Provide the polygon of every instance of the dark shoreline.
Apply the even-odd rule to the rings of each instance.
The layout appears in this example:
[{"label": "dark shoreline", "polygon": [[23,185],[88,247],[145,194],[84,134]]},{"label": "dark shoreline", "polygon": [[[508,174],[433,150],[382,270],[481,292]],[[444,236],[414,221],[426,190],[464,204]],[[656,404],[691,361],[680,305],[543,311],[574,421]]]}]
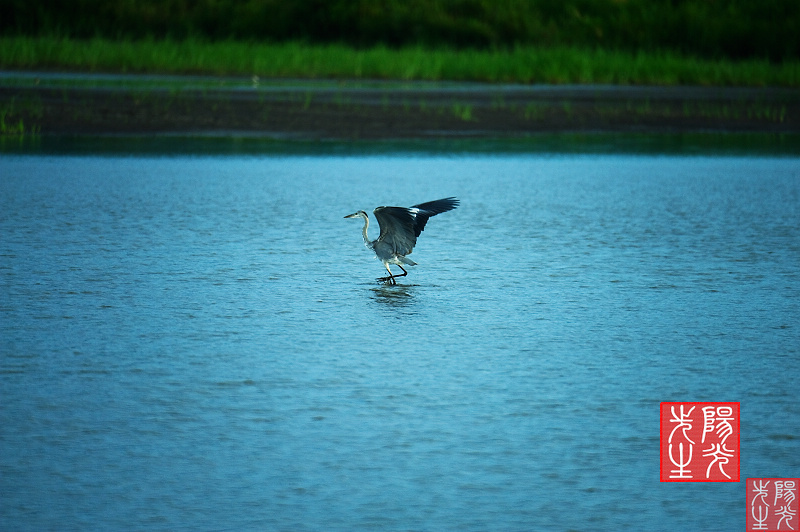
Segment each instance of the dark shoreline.
[{"label": "dark shoreline", "polygon": [[[767,88],[517,85],[499,85],[470,83],[332,82],[286,81],[247,85],[242,79],[237,86],[158,85],[41,83],[30,73],[25,83],[4,83],[0,78],[0,109],[5,109],[6,129],[21,123],[21,134],[73,136],[142,135],[233,135],[288,140],[488,139],[517,139],[542,134],[567,133],[679,134],[688,133],[800,133],[800,90]],[[132,76],[120,78],[135,81],[149,78]]]}]

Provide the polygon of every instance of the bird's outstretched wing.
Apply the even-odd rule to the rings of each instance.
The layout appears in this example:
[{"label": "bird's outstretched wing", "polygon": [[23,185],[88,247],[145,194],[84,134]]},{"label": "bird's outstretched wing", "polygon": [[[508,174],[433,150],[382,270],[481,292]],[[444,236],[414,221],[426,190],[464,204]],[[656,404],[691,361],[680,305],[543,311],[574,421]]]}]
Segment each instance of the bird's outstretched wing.
[{"label": "bird's outstretched wing", "polygon": [[378,207],[373,212],[380,226],[380,234],[378,241],[389,245],[395,254],[404,255],[410,254],[416,243],[417,238],[423,230],[429,218],[433,216],[457,208],[459,200],[452,198],[446,198],[416,205],[409,208],[397,207]]},{"label": "bird's outstretched wing", "polygon": [[413,206],[409,209],[415,217],[414,226],[415,236],[418,237],[423,230],[429,218],[435,215],[455,209],[459,204],[459,199],[450,197],[420,204]]}]

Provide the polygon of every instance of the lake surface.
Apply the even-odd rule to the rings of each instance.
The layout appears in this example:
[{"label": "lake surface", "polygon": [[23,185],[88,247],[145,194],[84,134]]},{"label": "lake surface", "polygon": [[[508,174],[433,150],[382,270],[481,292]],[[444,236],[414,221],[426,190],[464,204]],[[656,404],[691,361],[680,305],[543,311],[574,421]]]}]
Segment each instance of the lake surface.
[{"label": "lake surface", "polygon": [[[19,530],[740,530],[744,528],[746,477],[800,477],[800,158],[780,157],[589,154],[459,154],[386,153],[366,155],[123,156],[0,155],[0,528]],[[663,401],[741,401],[741,479],[740,483],[659,483],[659,403]],[[407,205],[457,195],[462,206],[430,220],[411,258],[420,263],[394,287],[375,282],[385,271],[361,242],[361,223],[342,216],[381,205]]]}]

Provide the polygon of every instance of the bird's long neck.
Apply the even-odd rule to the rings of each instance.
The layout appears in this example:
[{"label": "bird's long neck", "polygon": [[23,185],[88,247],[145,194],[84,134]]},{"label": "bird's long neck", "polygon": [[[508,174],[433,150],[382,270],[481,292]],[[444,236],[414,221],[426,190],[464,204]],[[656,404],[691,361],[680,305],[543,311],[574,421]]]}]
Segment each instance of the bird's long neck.
[{"label": "bird's long neck", "polygon": [[364,220],[364,225],[362,229],[362,233],[364,241],[366,246],[371,246],[372,242],[369,239],[368,235],[369,219],[367,215],[363,213],[362,212],[362,216]]}]

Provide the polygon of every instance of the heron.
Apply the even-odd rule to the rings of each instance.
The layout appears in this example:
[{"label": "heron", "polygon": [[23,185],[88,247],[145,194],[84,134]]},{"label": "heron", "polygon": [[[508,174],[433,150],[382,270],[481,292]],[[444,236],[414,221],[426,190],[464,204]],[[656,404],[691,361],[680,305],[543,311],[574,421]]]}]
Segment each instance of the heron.
[{"label": "heron", "polygon": [[[384,265],[390,275],[377,279],[396,286],[395,278],[405,276],[409,273],[404,269],[402,265],[415,266],[415,262],[407,258],[414,248],[417,238],[424,229],[429,218],[436,215],[455,209],[459,204],[459,200],[453,197],[449,197],[412,206],[407,208],[403,207],[381,206],[374,209],[373,214],[380,225],[380,233],[377,239],[371,241],[368,236],[369,218],[366,211],[360,210],[343,218],[363,218],[364,224],[362,231],[365,245],[375,253],[377,257]],[[404,273],[395,275],[390,268],[390,264],[398,266]]]}]

